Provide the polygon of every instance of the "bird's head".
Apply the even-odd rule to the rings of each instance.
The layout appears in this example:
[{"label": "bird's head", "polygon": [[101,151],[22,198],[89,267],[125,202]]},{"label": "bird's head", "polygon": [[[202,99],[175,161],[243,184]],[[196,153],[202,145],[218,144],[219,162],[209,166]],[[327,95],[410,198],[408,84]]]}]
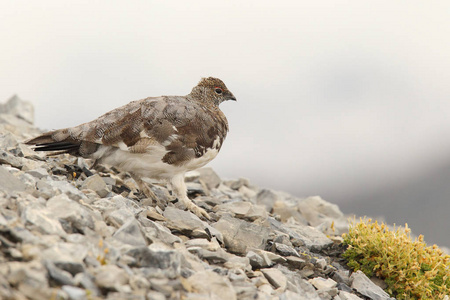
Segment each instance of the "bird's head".
[{"label": "bird's head", "polygon": [[220,79],[212,77],[208,77],[206,78],[202,78],[198,84],[192,89],[191,95],[203,101],[210,101],[212,100],[214,104],[218,105],[223,102],[229,100],[237,101],[235,97],[232,93]]}]

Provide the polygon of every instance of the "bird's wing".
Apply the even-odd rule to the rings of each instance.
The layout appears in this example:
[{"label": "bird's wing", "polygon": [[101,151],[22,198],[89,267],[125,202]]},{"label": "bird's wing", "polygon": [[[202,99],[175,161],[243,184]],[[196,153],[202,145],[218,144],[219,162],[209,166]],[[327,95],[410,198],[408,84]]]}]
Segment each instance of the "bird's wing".
[{"label": "bird's wing", "polygon": [[144,153],[150,151],[155,146],[164,146],[167,152],[163,159],[168,164],[181,164],[189,159],[202,156],[208,149],[213,148],[219,149],[226,135],[228,128],[226,118],[220,110],[212,111],[208,108],[189,101],[182,97],[171,96],[165,97],[148,98],[133,102],[113,110],[90,122],[74,127],[49,132],[27,142],[29,144],[37,145],[36,150],[66,152],[84,157],[88,157],[97,151],[100,145],[115,147],[134,153]]}]

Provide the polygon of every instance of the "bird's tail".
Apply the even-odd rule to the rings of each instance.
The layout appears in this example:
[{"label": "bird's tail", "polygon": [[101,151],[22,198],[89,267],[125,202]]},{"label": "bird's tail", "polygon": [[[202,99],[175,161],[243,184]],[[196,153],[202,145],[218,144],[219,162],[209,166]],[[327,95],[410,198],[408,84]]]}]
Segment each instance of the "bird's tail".
[{"label": "bird's tail", "polygon": [[97,151],[100,145],[97,143],[85,140],[79,132],[79,130],[76,126],[75,128],[67,128],[48,132],[27,141],[25,141],[25,144],[34,145],[34,151],[45,151],[54,152],[51,154],[59,154],[68,153],[77,156],[89,157],[89,156]]},{"label": "bird's tail", "polygon": [[34,145],[34,151],[56,151],[59,153],[71,153],[75,154],[78,150],[81,144],[81,141],[76,141],[72,139],[67,135],[65,137],[61,130],[54,131],[48,132],[27,141],[25,141],[25,144]]}]

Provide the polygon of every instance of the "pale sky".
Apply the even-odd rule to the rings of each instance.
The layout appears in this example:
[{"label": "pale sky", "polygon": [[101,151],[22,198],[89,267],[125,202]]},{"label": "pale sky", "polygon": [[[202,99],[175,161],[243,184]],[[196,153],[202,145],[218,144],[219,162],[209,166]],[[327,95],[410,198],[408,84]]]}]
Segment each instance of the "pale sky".
[{"label": "pale sky", "polygon": [[206,1],[0,1],[0,101],[5,101],[14,94],[33,103],[36,109],[36,125],[46,130],[72,126],[89,121],[112,109],[132,101],[150,96],[188,94],[201,77],[214,76],[222,79],[239,101],[222,103],[222,109],[229,119],[230,131],[220,154],[211,165],[222,178],[246,177],[257,185],[288,191],[298,196],[319,195],[332,202],[344,201],[354,191],[375,189],[428,172],[450,156],[450,83],[450,1]]}]

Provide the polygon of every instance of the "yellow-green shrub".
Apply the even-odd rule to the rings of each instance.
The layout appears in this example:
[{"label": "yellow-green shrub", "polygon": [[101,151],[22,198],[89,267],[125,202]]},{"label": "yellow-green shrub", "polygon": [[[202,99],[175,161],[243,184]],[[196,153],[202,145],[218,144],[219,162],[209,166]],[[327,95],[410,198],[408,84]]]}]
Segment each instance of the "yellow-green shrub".
[{"label": "yellow-green shrub", "polygon": [[361,219],[357,224],[354,220],[350,225],[349,233],[343,235],[344,241],[349,247],[343,255],[348,261],[348,266],[356,270],[361,270],[369,277],[374,275],[385,280],[387,287],[386,291],[398,299],[442,299],[450,293],[450,256],[445,254],[435,245],[427,247],[423,240],[423,236],[420,236],[413,241],[410,236],[410,230],[406,224],[404,229],[400,227],[392,231],[384,224],[379,225],[377,221],[373,222],[369,219]]}]

